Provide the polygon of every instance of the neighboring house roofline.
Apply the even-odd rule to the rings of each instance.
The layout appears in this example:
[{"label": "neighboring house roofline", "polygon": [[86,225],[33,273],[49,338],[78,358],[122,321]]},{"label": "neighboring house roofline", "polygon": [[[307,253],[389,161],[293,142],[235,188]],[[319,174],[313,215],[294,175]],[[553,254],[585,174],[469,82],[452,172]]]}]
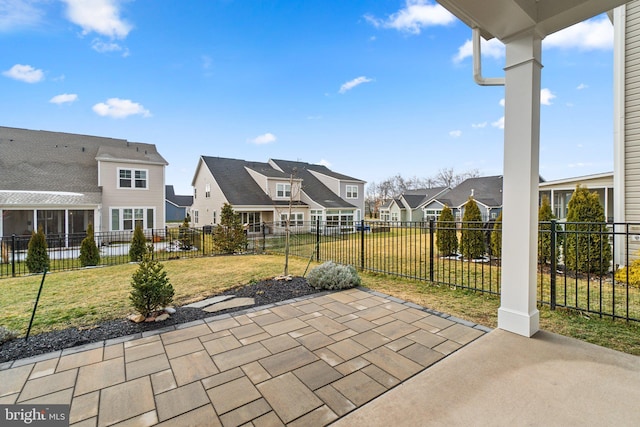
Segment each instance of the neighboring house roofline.
[{"label": "neighboring house roofline", "polygon": [[544,188],[550,186],[561,184],[571,184],[571,183],[575,184],[579,181],[583,181],[613,177],[614,172],[605,172],[603,173],[593,174],[568,178],[564,178],[556,180],[542,182],[539,184],[539,188]]}]

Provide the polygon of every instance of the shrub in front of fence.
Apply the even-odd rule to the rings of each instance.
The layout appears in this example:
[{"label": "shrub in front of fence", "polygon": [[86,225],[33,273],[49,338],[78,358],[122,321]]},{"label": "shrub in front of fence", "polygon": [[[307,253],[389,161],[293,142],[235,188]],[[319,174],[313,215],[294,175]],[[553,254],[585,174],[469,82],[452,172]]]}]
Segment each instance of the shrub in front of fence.
[{"label": "shrub in front of fence", "polygon": [[473,197],[470,197],[464,207],[463,222],[465,226],[462,230],[462,234],[460,242],[460,253],[467,259],[476,259],[482,257],[485,253],[485,247],[482,218],[480,211]]},{"label": "shrub in front of fence", "polygon": [[316,289],[331,290],[337,290],[355,287],[361,285],[361,280],[356,270],[353,266],[334,263],[333,261],[328,261],[311,270],[307,276],[307,282]]},{"label": "shrub in front of fence", "polygon": [[39,273],[49,269],[50,265],[50,260],[48,255],[46,238],[42,228],[40,225],[37,232],[33,232],[28,244],[26,263],[29,272],[34,273]]},{"label": "shrub in front of fence", "polygon": [[492,230],[490,238],[490,242],[491,256],[498,258],[501,258],[502,246],[502,213],[501,211],[496,220]]},{"label": "shrub in front of fence", "polygon": [[221,211],[220,220],[220,224],[216,226],[213,232],[213,240],[215,248],[220,252],[230,254],[245,250],[248,242],[247,237],[244,231],[239,214],[234,212],[231,205],[225,203]]}]

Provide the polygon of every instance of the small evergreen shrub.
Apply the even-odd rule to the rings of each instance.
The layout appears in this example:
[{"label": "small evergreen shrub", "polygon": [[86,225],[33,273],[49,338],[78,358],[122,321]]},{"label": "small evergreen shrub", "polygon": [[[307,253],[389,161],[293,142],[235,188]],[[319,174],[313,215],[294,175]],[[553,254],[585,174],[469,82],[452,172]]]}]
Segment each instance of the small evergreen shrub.
[{"label": "small evergreen shrub", "polygon": [[615,274],[615,280],[619,282],[626,283],[628,282],[629,286],[640,288],[640,250],[635,253],[637,258],[630,263],[627,267],[622,267],[617,270]]},{"label": "small evergreen shrub", "polygon": [[216,249],[223,253],[230,254],[244,250],[247,245],[247,240],[241,220],[240,215],[234,212],[231,205],[225,203],[221,211],[220,224],[214,229],[213,236],[213,242]]},{"label": "small evergreen shrub", "polygon": [[0,326],[0,345],[6,342],[13,340],[13,339],[17,338],[18,334],[17,332],[9,329],[3,326]]},{"label": "small evergreen shrub", "polygon": [[140,226],[136,226],[133,235],[129,252],[129,257],[131,262],[140,262],[147,251],[146,240],[142,229]]},{"label": "small evergreen shrub", "polygon": [[337,290],[355,287],[361,285],[361,280],[357,273],[356,269],[352,266],[348,265],[337,264],[332,261],[328,261],[311,270],[307,276],[308,283],[316,289]]},{"label": "small evergreen shrub", "polygon": [[163,265],[151,257],[152,250],[150,247],[143,255],[138,268],[132,276],[131,284],[133,288],[130,294],[130,300],[134,308],[142,315],[146,317],[154,311],[164,308],[172,302],[175,291],[167,276]]},{"label": "small evergreen shrub", "polygon": [[501,258],[501,254],[502,248],[501,246],[502,242],[502,213],[501,211],[497,218],[492,230],[490,239],[491,255],[497,258]]},{"label": "small evergreen shrub", "polygon": [[[538,249],[538,264],[546,264],[551,263],[551,222],[555,217],[552,212],[548,197],[545,194],[542,199],[538,214],[539,226]],[[560,244],[560,239],[556,237],[555,262],[557,264]]]},{"label": "small evergreen shrub", "polygon": [[180,244],[180,249],[185,250],[190,250],[193,245],[193,234],[190,228],[189,217],[185,217],[184,221],[179,227],[179,232],[178,237]]},{"label": "small evergreen shrub", "polygon": [[100,260],[100,253],[95,241],[93,225],[90,223],[87,228],[87,236],[82,240],[80,250],[80,262],[83,267],[90,266],[95,266],[99,264]]},{"label": "small evergreen shrub", "polygon": [[45,235],[41,226],[39,226],[37,234],[34,230],[28,244],[28,249],[26,263],[29,272],[34,273],[39,273],[49,269],[50,261],[47,249],[47,244]]},{"label": "small evergreen shrub", "polygon": [[458,246],[458,241],[456,225],[454,221],[454,217],[450,208],[446,204],[442,210],[438,219],[436,227],[436,235],[438,252],[440,256],[448,256],[453,255],[456,253]]},{"label": "small evergreen shrub", "polygon": [[565,244],[565,262],[569,270],[585,273],[605,274],[609,269],[611,258],[611,247],[608,241],[608,236],[603,207],[600,203],[598,194],[578,185],[568,204]]},{"label": "small evergreen shrub", "polygon": [[469,259],[476,259],[482,257],[485,253],[485,246],[482,219],[481,213],[474,199],[470,197],[465,205],[463,217],[463,227],[460,245],[460,251],[464,258]]}]

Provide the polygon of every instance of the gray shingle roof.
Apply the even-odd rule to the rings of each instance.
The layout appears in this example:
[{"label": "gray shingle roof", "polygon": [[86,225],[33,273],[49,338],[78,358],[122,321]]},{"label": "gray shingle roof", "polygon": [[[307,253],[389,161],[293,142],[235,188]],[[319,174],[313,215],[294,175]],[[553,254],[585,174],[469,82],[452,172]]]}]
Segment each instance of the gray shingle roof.
[{"label": "gray shingle roof", "polygon": [[165,185],[165,199],[169,201],[175,205],[179,207],[190,207],[193,203],[193,196],[189,195],[176,195],[174,189],[173,185]]},{"label": "gray shingle roof", "polygon": [[275,163],[288,176],[293,173],[295,177],[302,179],[302,189],[306,195],[317,203],[326,208],[355,208],[355,206],[341,198],[327,187],[315,176],[309,171],[311,170],[337,179],[364,182],[351,177],[333,172],[324,166],[318,165],[313,165],[302,162],[272,159],[271,161]]},{"label": "gray shingle roof", "polygon": [[446,187],[433,187],[435,188],[424,189],[408,190],[403,193],[401,197],[407,202],[412,209],[416,209],[422,204],[432,199],[437,195],[448,188]]},{"label": "gray shingle roof", "polygon": [[458,207],[467,202],[472,193],[475,200],[489,207],[498,207],[502,206],[502,188],[503,176],[491,176],[487,177],[469,178],[442,196],[435,199],[450,207]]},{"label": "gray shingle roof", "polygon": [[0,189],[1,190],[46,191],[89,193],[99,193],[97,157],[107,160],[118,160],[144,162],[152,164],[167,164],[166,160],[158,153],[154,144],[132,143],[125,140],[57,132],[39,131],[5,127],[0,127]]},{"label": "gray shingle roof", "polygon": [[[201,158],[215,179],[226,198],[231,205],[243,205],[270,206],[274,204],[273,200],[269,197],[250,175],[246,168],[249,167],[254,170],[268,170],[275,171],[268,163],[249,162],[242,160],[216,157],[202,156]],[[286,176],[277,170],[279,177],[286,178]]]}]

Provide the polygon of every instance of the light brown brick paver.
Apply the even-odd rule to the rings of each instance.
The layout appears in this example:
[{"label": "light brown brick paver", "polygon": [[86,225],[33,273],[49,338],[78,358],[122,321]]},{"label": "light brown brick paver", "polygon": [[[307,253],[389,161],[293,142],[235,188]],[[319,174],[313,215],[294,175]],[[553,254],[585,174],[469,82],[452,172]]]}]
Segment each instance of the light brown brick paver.
[{"label": "light brown brick paver", "polygon": [[184,386],[156,395],[155,398],[158,417],[159,421],[164,421],[168,419],[187,412],[196,408],[209,404],[209,399],[205,390],[200,382],[194,382]]},{"label": "light brown brick paver", "polygon": [[313,319],[308,319],[307,323],[315,328],[319,331],[326,335],[331,335],[336,334],[349,328],[348,327],[329,318],[325,316],[321,316]]},{"label": "light brown brick paver", "polygon": [[345,360],[351,359],[369,351],[369,349],[350,338],[335,343],[328,346],[327,345],[327,349],[330,350]]},{"label": "light brown brick paver", "polygon": [[98,426],[106,426],[154,411],[155,407],[153,396],[151,383],[149,377],[144,377],[103,389],[100,393],[100,401],[98,421]]},{"label": "light brown brick paver", "polygon": [[334,367],[339,372],[344,376],[348,375],[365,367],[372,363],[360,356],[349,360]]},{"label": "light brown brick paver", "polygon": [[204,343],[204,346],[208,353],[213,356],[213,355],[224,352],[241,347],[242,343],[234,336],[230,335],[227,336],[211,340]]},{"label": "light brown brick paver", "polygon": [[51,359],[39,362],[36,363],[28,379],[33,379],[48,375],[50,375],[54,373],[59,360],[58,358]]},{"label": "light brown brick paver", "polygon": [[257,335],[266,332],[262,327],[254,323],[249,324],[240,326],[230,329],[231,333],[239,340],[255,335]]},{"label": "light brown brick paver", "polygon": [[448,355],[452,353],[462,347],[462,345],[458,343],[451,341],[446,341],[441,344],[433,348],[433,350],[437,351],[445,355]]},{"label": "light brown brick paver", "polygon": [[206,390],[234,380],[240,378],[244,376],[243,370],[238,367],[233,369],[226,371],[220,373],[204,379],[201,381]]},{"label": "light brown brick paver", "polygon": [[59,373],[27,381],[16,402],[19,403],[62,390],[72,388],[75,384],[78,372],[78,369],[72,369]]},{"label": "light brown brick paver", "polygon": [[107,360],[112,359],[119,357],[123,357],[124,355],[124,345],[122,343],[111,345],[104,347],[103,360]]},{"label": "light brown brick paver", "polygon": [[332,302],[324,305],[324,309],[329,310],[337,315],[336,317],[348,315],[353,313],[358,312],[358,309],[341,302]]},{"label": "light brown brick paver", "polygon": [[345,361],[339,356],[327,348],[321,348],[313,352],[318,357],[326,362],[331,366],[336,366]]},{"label": "light brown brick paver", "polygon": [[289,372],[277,377],[266,381],[256,386],[276,413],[285,424],[321,406],[324,403],[296,377]]},{"label": "light brown brick paver", "polygon": [[365,354],[362,357],[368,360],[393,376],[401,380],[405,380],[423,369],[423,367],[403,356],[385,347],[381,347]]},{"label": "light brown brick paver", "polygon": [[351,411],[357,407],[343,395],[330,385],[329,385],[317,390],[315,392],[337,415],[341,416]]},{"label": "light brown brick paver", "polygon": [[270,353],[266,348],[259,343],[255,343],[222,353],[213,356],[213,360],[218,368],[222,371],[234,368],[257,360],[264,357],[268,357]]},{"label": "light brown brick paver", "polygon": [[153,410],[133,417],[113,425],[112,427],[146,427],[155,426],[158,421],[157,414],[155,410]]},{"label": "light brown brick paver", "polygon": [[445,356],[443,354],[426,347],[420,344],[416,343],[400,351],[399,354],[408,358],[419,364],[423,367],[427,367],[431,365],[439,360]]},{"label": "light brown brick paver", "polygon": [[180,386],[187,384],[191,382],[206,378],[218,373],[219,371],[206,351],[200,351],[176,358],[169,361],[175,377],[177,385]]},{"label": "light brown brick paver", "polygon": [[254,427],[280,427],[284,426],[280,418],[272,411],[258,418],[253,420],[252,423]]},{"label": "light brown brick paver", "polygon": [[315,390],[343,377],[343,375],[335,369],[322,360],[317,361],[292,371],[306,386],[312,390]]},{"label": "light brown brick paver", "polygon": [[22,401],[17,403],[24,404],[63,404],[67,405],[71,404],[72,399],[73,395],[73,388],[68,388],[66,389],[46,394],[35,398]]},{"label": "light brown brick paver", "polygon": [[446,341],[446,338],[441,336],[421,329],[410,334],[405,337],[424,346],[430,348],[432,348]]},{"label": "light brown brick paver", "polygon": [[323,406],[303,416],[288,424],[288,426],[295,427],[322,426],[327,425],[339,417],[327,406]]},{"label": "light brown brick paver", "polygon": [[157,340],[143,344],[131,347],[125,348],[125,361],[128,363],[153,356],[163,354],[164,352],[164,348],[163,344],[160,340]]},{"label": "light brown brick paver", "polygon": [[197,337],[209,334],[213,331],[205,324],[199,324],[201,325],[192,326],[184,329],[180,329],[162,334],[161,338],[164,344],[167,345]]},{"label": "light brown brick paver", "polygon": [[389,339],[394,340],[400,338],[418,330],[418,327],[411,325],[399,320],[394,321],[378,327],[373,330],[374,331],[389,338]]},{"label": "light brown brick paver", "polygon": [[307,327],[308,325],[304,322],[297,318],[292,318],[279,322],[270,324],[264,326],[264,330],[272,336],[276,336]]},{"label": "light brown brick paver", "polygon": [[220,427],[222,426],[211,404],[198,408],[176,417],[168,420],[157,425],[157,427],[175,427],[190,426],[197,427],[201,426],[214,427]]},{"label": "light brown brick paver", "polygon": [[318,360],[317,356],[305,348],[300,346],[260,360],[260,363],[270,375],[274,377]]},{"label": "light brown brick paver", "polygon": [[274,354],[296,347],[300,345],[299,342],[294,339],[288,335],[285,334],[263,340],[261,343],[265,347],[273,354]]},{"label": "light brown brick paver", "polygon": [[135,361],[130,363],[126,363],[125,367],[126,369],[126,376],[127,380],[130,380],[168,369],[170,365],[165,353],[160,354]]},{"label": "light brown brick paver", "polygon": [[255,384],[259,383],[271,378],[272,376],[264,369],[260,363],[256,361],[242,366],[242,369],[246,376]]},{"label": "light brown brick paver", "polygon": [[365,367],[361,371],[388,389],[392,388],[400,383],[400,380],[394,377],[387,372],[381,369],[377,366],[373,364],[370,364]]},{"label": "light brown brick paver", "polygon": [[437,332],[448,327],[453,325],[455,323],[453,322],[438,316],[430,315],[416,322],[413,322],[413,325],[417,326],[430,332]]},{"label": "light brown brick paver", "polygon": [[0,383],[2,386],[0,389],[0,396],[6,396],[20,392],[29,377],[34,365],[27,365],[0,371]]},{"label": "light brown brick paver", "polygon": [[203,350],[204,348],[201,342],[198,338],[193,338],[185,341],[165,346],[164,349],[169,359],[181,356],[198,351]]},{"label": "light brown brick paver", "polygon": [[150,376],[153,388],[154,394],[157,394],[165,392],[169,390],[177,388],[177,385],[171,369],[168,369],[163,371],[152,374]]},{"label": "light brown brick paver", "polygon": [[69,419],[70,424],[72,424],[90,418],[97,417],[98,414],[99,398],[100,391],[93,391],[95,392],[88,393],[81,396],[76,396],[72,401],[70,410]]},{"label": "light brown brick paver", "polygon": [[257,325],[264,326],[282,321],[285,320],[273,313],[269,312],[268,313],[261,315],[253,317],[252,318],[252,319]]},{"label": "light brown brick paver", "polygon": [[239,326],[240,324],[235,318],[231,317],[227,318],[215,318],[210,321],[206,321],[211,331],[216,332],[225,330],[233,328]]},{"label": "light brown brick paver", "polygon": [[357,371],[333,383],[332,386],[351,401],[355,404],[359,406],[378,396],[387,390],[377,382],[360,371]]},{"label": "light brown brick paver", "polygon": [[475,329],[459,324],[455,324],[451,326],[438,332],[438,334],[448,339],[464,345],[474,340],[483,334],[483,332],[479,330]]},{"label": "light brown brick paver", "polygon": [[222,423],[225,427],[230,426],[237,426],[244,425],[248,422],[254,419],[271,412],[271,408],[264,398],[262,398],[241,406],[236,409],[226,413],[221,416],[220,419]]},{"label": "light brown brick paver", "polygon": [[391,342],[391,339],[380,334],[374,331],[367,331],[354,336],[353,340],[366,347],[370,350],[381,346]]},{"label": "light brown brick paver", "polygon": [[320,332],[315,332],[310,334],[309,334],[296,338],[296,340],[310,350],[313,351],[331,344],[335,342],[335,340],[325,335]]},{"label": "light brown brick paver", "polygon": [[213,388],[207,390],[207,393],[217,413],[221,415],[261,398],[262,396],[256,387],[245,376]]}]

